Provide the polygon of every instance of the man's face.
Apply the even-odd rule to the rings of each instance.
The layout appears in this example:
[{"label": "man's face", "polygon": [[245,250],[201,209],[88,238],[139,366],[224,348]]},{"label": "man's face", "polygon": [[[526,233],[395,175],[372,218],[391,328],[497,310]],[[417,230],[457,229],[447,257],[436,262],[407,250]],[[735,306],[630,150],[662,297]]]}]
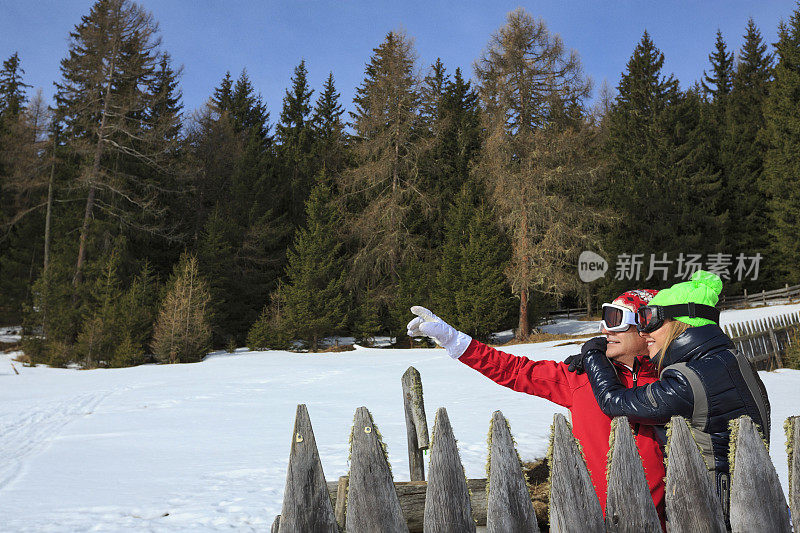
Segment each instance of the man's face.
[{"label": "man's face", "polygon": [[646,340],[640,336],[635,326],[629,326],[626,331],[609,331],[603,328],[602,332],[606,337],[608,342],[606,354],[609,359],[631,366],[634,358],[639,355],[648,355],[648,349]]}]

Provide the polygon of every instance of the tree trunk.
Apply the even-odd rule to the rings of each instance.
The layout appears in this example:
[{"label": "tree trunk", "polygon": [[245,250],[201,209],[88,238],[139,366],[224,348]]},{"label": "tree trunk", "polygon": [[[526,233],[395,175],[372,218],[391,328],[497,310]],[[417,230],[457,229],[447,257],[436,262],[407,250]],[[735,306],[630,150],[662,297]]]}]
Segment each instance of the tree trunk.
[{"label": "tree trunk", "polygon": [[[73,288],[77,288],[82,279],[82,268],[85,261],[86,251],[86,243],[92,211],[96,193],[95,181],[98,177],[103,149],[104,133],[109,107],[112,83],[114,77],[119,38],[115,38],[111,56],[100,124],[98,131],[98,137],[92,169],[89,181],[89,189],[83,223],[81,230],[78,256],[75,273],[73,279]],[[72,298],[74,303],[77,298],[77,291]]]},{"label": "tree trunk", "polygon": [[46,276],[49,264],[49,259],[51,227],[51,219],[53,199],[54,172],[55,166],[55,152],[57,141],[57,137],[54,136],[53,143],[53,151],[51,160],[51,164],[49,180],[47,201],[46,220],[44,240],[44,249],[43,270]]},{"label": "tree trunk", "polygon": [[521,340],[527,339],[530,333],[530,327],[528,319],[528,289],[522,289],[520,295],[520,303],[519,320],[517,334],[517,338]]},{"label": "tree trunk", "polygon": [[[86,240],[96,192],[94,184],[92,182],[88,192],[84,218],[81,230],[79,245],[78,257],[76,265],[76,270],[73,279],[73,288],[77,289],[78,286],[82,280],[82,268],[85,261],[86,249]],[[73,293],[73,304],[74,302],[78,292]]]},{"label": "tree trunk", "polygon": [[58,138],[54,135],[53,142],[53,149],[48,189],[46,216],[44,243],[43,272],[45,291],[45,297],[42,303],[42,334],[47,337],[46,325],[47,323],[47,308],[48,300],[46,295],[49,290],[49,260],[51,229],[51,221],[53,198],[54,175],[55,161],[55,150]]},{"label": "tree trunk", "polygon": [[586,310],[587,317],[592,316],[592,298],[591,289],[589,285],[587,283],[586,288],[586,302],[587,312]]}]

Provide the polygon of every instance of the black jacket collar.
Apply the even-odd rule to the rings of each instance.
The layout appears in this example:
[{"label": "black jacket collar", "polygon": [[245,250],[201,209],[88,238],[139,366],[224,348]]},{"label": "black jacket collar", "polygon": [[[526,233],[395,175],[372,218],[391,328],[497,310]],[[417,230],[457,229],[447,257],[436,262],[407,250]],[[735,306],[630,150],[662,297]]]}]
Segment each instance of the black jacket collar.
[{"label": "black jacket collar", "polygon": [[718,325],[714,324],[710,324],[702,326],[688,328],[685,332],[678,336],[669,346],[665,355],[663,363],[663,367],[697,358],[711,351],[715,348],[724,347],[733,347],[733,343]]}]

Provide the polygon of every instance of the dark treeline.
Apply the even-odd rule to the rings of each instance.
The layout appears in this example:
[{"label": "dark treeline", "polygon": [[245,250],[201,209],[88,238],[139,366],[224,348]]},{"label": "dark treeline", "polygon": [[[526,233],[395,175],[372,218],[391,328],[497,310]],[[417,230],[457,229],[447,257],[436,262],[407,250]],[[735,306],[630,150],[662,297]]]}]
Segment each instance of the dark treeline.
[{"label": "dark treeline", "polygon": [[[592,249],[610,258],[632,253],[645,253],[644,272],[650,268],[649,255],[720,254],[731,262],[728,291],[755,290],[800,282],[800,9],[779,25],[779,42],[766,44],[752,20],[746,22],[742,50],[729,50],[722,34],[709,38],[709,65],[704,76],[685,91],[662,67],[665,58],[645,31],[614,91],[605,85],[590,109],[591,85],[578,59],[544,23],[518,8],[492,37],[470,73],[437,62],[420,66],[410,37],[390,31],[368,59],[350,114],[345,114],[332,72],[321,88],[310,88],[305,61],[297,64],[281,103],[264,102],[245,71],[224,75],[205,106],[189,114],[183,109],[178,70],[159,42],[156,23],[145,9],[127,0],[99,0],[71,34],[51,107],[25,83],[24,60],[16,52],[2,63],[0,82],[0,323],[25,324],[25,350],[32,360],[60,365],[122,366],[151,361],[191,361],[218,347],[282,348],[299,339],[313,350],[326,335],[352,335],[363,343],[380,334],[403,338],[411,304],[426,304],[458,328],[480,338],[513,326],[520,338],[528,337],[542,311],[562,304],[588,306],[634,285],[667,286],[689,263],[671,263],[668,278],[637,281],[610,272],[606,279],[584,285],[576,275],[579,252]],[[734,276],[737,256],[763,256],[757,281]]]}]

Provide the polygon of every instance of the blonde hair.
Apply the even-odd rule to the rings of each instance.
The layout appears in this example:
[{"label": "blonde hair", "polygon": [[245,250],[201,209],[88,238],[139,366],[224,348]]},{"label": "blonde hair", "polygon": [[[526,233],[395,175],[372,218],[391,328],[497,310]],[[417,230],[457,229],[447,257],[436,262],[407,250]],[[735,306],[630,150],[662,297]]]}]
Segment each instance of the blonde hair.
[{"label": "blonde hair", "polygon": [[669,328],[666,339],[662,348],[661,347],[658,368],[658,374],[660,375],[663,369],[663,364],[665,356],[669,347],[674,340],[692,326],[684,322],[669,319],[662,327],[666,327]]}]

